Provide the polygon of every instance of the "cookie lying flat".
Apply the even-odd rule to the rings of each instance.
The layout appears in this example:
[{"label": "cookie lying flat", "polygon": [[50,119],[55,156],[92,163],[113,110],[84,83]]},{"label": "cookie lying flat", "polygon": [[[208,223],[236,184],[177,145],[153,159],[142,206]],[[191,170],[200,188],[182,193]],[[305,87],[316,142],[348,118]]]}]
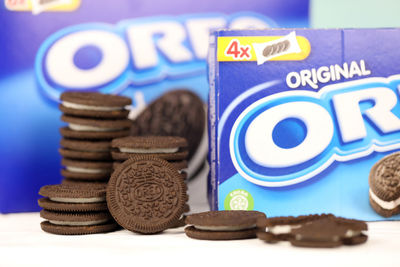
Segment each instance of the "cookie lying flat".
[{"label": "cookie lying flat", "polygon": [[101,140],[110,140],[116,138],[123,137],[129,135],[129,129],[126,129],[118,131],[79,131],[73,130],[68,127],[63,127],[61,128],[60,129],[60,133],[63,137],[68,138],[78,139]]},{"label": "cookie lying flat", "polygon": [[102,233],[112,231],[118,228],[118,226],[112,219],[111,215],[107,212],[99,212],[77,213],[73,213],[57,212],[51,211],[43,210],[39,213],[41,217],[47,220],[41,223],[41,227],[43,231],[55,234],[66,235],[77,235],[98,233]]},{"label": "cookie lying flat", "polygon": [[400,152],[391,154],[383,158],[372,166],[369,177],[370,190],[369,191],[369,196],[370,204],[377,213],[384,217],[390,217],[400,213]]},{"label": "cookie lying flat", "polygon": [[60,99],[62,101],[59,107],[62,112],[69,115],[84,117],[116,118],[126,118],[129,112],[125,107],[131,104],[132,102],[130,98],[116,95],[103,94],[96,92],[82,92],[68,91],[61,94]]},{"label": "cookie lying flat", "polygon": [[247,211],[232,210],[228,211],[211,211],[188,215],[186,219],[186,224],[193,225],[185,228],[185,232],[188,237],[205,240],[229,240],[240,239],[255,238],[257,230],[256,225],[257,218],[258,219],[267,217],[264,213],[256,211]]},{"label": "cookie lying flat", "polygon": [[289,240],[293,238],[292,229],[298,228],[303,224],[329,217],[329,218],[333,218],[335,216],[332,214],[323,214],[319,215],[306,215],[294,217],[293,216],[283,217],[274,217],[265,219],[261,219],[257,220],[257,227],[263,231],[257,232],[257,237],[262,240],[269,242],[274,243],[278,241],[285,241]]},{"label": "cookie lying flat", "polygon": [[79,140],[67,139],[63,138],[60,142],[61,147],[58,152],[64,157],[73,159],[92,160],[111,160],[111,145],[110,141],[97,141]]},{"label": "cookie lying flat", "polygon": [[207,154],[207,142],[206,119],[204,104],[202,100],[195,94],[188,90],[183,89],[170,91],[163,95],[147,106],[145,110],[136,117],[132,125],[131,131],[131,135],[136,136],[140,135],[144,136],[148,135],[167,136],[177,136],[184,137],[188,142],[189,176],[193,175],[202,166]]},{"label": "cookie lying flat", "polygon": [[112,152],[112,156],[114,160],[124,160],[128,159],[131,155],[143,155],[141,154],[151,155],[162,159],[169,160],[177,161],[186,159],[188,155],[187,146],[187,140],[181,137],[167,136],[130,136],[128,137],[118,138],[113,140],[111,145],[114,150]]},{"label": "cookie lying flat", "polygon": [[161,232],[175,225],[184,211],[188,197],[186,193],[187,188],[180,174],[166,161],[152,156],[145,155],[141,156],[134,156],[121,164],[113,173],[109,181],[107,188],[107,204],[110,212],[118,224],[124,228],[131,231],[145,234],[149,234]]},{"label": "cookie lying flat", "polygon": [[47,210],[54,211],[67,212],[102,211],[107,211],[106,198],[106,184],[85,184],[75,185],[62,184],[58,185],[51,185],[43,186],[38,193],[46,198],[40,198],[38,202],[39,206]]},{"label": "cookie lying flat", "polygon": [[343,245],[353,245],[363,243],[367,241],[367,237],[363,232],[367,231],[367,225],[365,222],[337,217],[331,214],[324,214],[320,215],[313,215],[293,217],[278,217],[266,219],[261,219],[256,222],[260,230],[257,234],[258,238],[269,243],[275,243],[281,241],[290,241],[292,245],[306,247],[335,247]]},{"label": "cookie lying flat", "polygon": [[84,118],[66,115],[62,115],[61,120],[68,123],[69,128],[75,131],[81,131],[86,132],[84,131],[99,132],[116,132],[123,131],[130,128],[131,121],[127,119],[122,119],[108,120],[104,119]]},{"label": "cookie lying flat", "polygon": [[61,173],[64,177],[72,179],[97,180],[106,180],[110,177],[112,170],[112,162],[87,161],[82,161],[67,159],[63,158],[61,164],[66,168],[61,170]]},{"label": "cookie lying flat", "polygon": [[361,229],[357,223],[340,224],[335,220],[331,218],[322,218],[324,219],[315,220],[303,225],[296,229],[292,229],[293,238],[289,241],[293,246],[308,247],[337,247],[344,244],[349,245],[361,244],[367,241],[367,236],[361,233],[362,230],[366,230],[366,226]]}]

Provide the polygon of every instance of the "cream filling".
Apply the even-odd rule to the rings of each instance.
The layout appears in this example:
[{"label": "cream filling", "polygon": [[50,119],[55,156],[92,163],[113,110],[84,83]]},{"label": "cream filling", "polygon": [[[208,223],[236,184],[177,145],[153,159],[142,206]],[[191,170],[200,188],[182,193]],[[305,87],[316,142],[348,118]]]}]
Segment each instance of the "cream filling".
[{"label": "cream filling", "polygon": [[289,234],[293,228],[294,229],[301,227],[299,226],[301,225],[275,225],[277,226],[268,227],[268,231],[273,234],[277,235],[282,234]]},{"label": "cream filling", "polygon": [[179,149],[179,147],[173,148],[151,148],[147,149],[137,148],[126,148],[122,147],[118,149],[121,151],[119,152],[126,153],[136,153],[140,154],[151,153],[176,153]]},{"label": "cream filling", "polygon": [[125,108],[123,107],[104,106],[93,106],[80,104],[72,103],[67,101],[63,101],[62,104],[64,106],[68,108],[76,109],[80,110],[84,110],[103,111],[111,111],[122,110]]},{"label": "cream filling", "polygon": [[52,198],[48,198],[51,200],[56,202],[71,203],[93,203],[102,202],[106,201],[106,197],[102,197],[84,198],[65,198],[56,197]]},{"label": "cream filling", "polygon": [[200,230],[211,231],[238,231],[243,230],[252,229],[256,227],[255,223],[254,225],[248,226],[200,226],[194,225],[195,228]]},{"label": "cream filling", "polygon": [[83,168],[70,166],[66,166],[66,170],[73,172],[82,173],[88,173],[92,174],[101,173],[105,173],[109,171],[110,170],[105,169],[101,169],[87,168]]},{"label": "cream filling", "polygon": [[92,126],[87,125],[83,125],[71,123],[69,123],[69,128],[76,131],[91,131],[100,132],[115,131],[122,130],[125,128],[108,128]]},{"label": "cream filling", "polygon": [[369,193],[370,195],[373,200],[381,207],[388,210],[393,209],[400,205],[400,198],[395,199],[397,200],[389,201],[385,201],[381,199],[374,194],[370,188]]},{"label": "cream filling", "polygon": [[78,226],[83,226],[96,225],[104,223],[108,221],[108,219],[103,219],[103,220],[85,221],[65,221],[49,220],[50,223],[58,225]]}]

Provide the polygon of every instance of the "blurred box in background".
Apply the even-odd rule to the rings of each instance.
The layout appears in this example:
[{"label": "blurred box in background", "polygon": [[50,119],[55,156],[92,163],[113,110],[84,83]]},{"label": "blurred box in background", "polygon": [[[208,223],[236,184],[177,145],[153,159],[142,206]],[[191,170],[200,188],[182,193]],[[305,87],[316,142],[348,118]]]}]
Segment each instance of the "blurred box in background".
[{"label": "blurred box in background", "polygon": [[187,88],[194,91],[205,101],[208,94],[208,85],[206,77],[206,59],[208,46],[209,30],[216,28],[229,28],[308,27],[308,0],[269,0],[171,1],[155,0],[151,1],[61,0],[44,1],[38,0],[3,0],[0,10],[0,112],[0,209],[2,213],[38,210],[37,202],[39,189],[42,185],[60,183],[60,157],[57,152],[60,138],[59,129],[62,125],[57,107],[59,95],[66,90],[99,91],[105,93],[120,94],[133,97],[133,108],[139,108],[153,100],[162,93],[174,88]]}]

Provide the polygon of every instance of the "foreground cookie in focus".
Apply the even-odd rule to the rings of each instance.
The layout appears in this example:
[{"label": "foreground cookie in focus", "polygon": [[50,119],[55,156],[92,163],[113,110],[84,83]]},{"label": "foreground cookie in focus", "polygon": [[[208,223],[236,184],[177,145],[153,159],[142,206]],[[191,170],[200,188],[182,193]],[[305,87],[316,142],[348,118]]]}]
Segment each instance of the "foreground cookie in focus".
[{"label": "foreground cookie in focus", "polygon": [[231,210],[226,210],[222,211],[211,211],[188,215],[186,219],[186,224],[191,225],[185,228],[185,232],[188,237],[205,240],[229,240],[242,239],[255,238],[257,230],[256,225],[257,220],[260,219],[266,218],[265,214],[261,212],[255,211]]},{"label": "foreground cookie in focus", "polygon": [[186,192],[187,188],[179,172],[175,169],[166,161],[152,156],[145,155],[141,156],[134,156],[119,165],[112,174],[107,187],[107,204],[110,212],[119,225],[128,230],[139,233],[146,234],[151,234],[161,232],[177,224],[184,211],[188,197]]},{"label": "foreground cookie in focus", "polygon": [[261,219],[257,221],[257,225],[260,230],[257,234],[258,238],[267,242],[268,243],[275,243],[281,241],[290,241],[291,244],[295,246],[310,247],[337,247],[343,245],[354,245],[363,243],[367,241],[367,237],[364,233],[368,228],[365,222],[337,217],[331,214],[323,214],[319,215],[313,215],[293,217],[278,217],[266,219]]},{"label": "foreground cookie in focus", "polygon": [[371,168],[369,179],[369,186],[370,184],[369,196],[370,204],[377,213],[384,217],[390,217],[400,213],[400,152],[386,156],[379,161]]}]

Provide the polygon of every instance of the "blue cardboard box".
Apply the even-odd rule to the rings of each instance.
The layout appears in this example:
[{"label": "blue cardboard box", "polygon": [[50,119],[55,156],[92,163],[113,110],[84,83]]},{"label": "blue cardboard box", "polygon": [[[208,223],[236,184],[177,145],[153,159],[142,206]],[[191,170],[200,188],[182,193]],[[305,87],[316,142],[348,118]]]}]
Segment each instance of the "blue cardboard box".
[{"label": "blue cardboard box", "polygon": [[[340,216],[371,221],[386,219],[374,212],[369,203],[369,173],[372,166],[383,157],[400,149],[400,108],[399,102],[400,78],[400,51],[397,46],[400,41],[400,29],[269,29],[265,30],[216,30],[211,41],[209,64],[210,95],[209,100],[210,173],[209,182],[209,200],[214,210],[237,209],[253,209],[265,212],[269,216],[292,216],[314,213],[331,213]],[[399,220],[400,214],[389,219]]]},{"label": "blue cardboard box", "polygon": [[195,92],[205,101],[208,94],[206,67],[209,31],[216,28],[279,27],[306,27],[308,23],[308,1],[287,0],[211,1],[156,0],[118,1],[96,0],[54,0],[50,1],[28,0],[4,0],[0,6],[0,117],[0,213],[40,210],[37,203],[39,187],[48,184],[55,184],[61,181],[61,159],[58,153],[60,137],[59,128],[63,126],[60,120],[61,113],[58,109],[59,95],[66,90],[93,91],[130,96],[133,100],[132,111],[139,110],[165,92],[175,88],[187,88]]}]

